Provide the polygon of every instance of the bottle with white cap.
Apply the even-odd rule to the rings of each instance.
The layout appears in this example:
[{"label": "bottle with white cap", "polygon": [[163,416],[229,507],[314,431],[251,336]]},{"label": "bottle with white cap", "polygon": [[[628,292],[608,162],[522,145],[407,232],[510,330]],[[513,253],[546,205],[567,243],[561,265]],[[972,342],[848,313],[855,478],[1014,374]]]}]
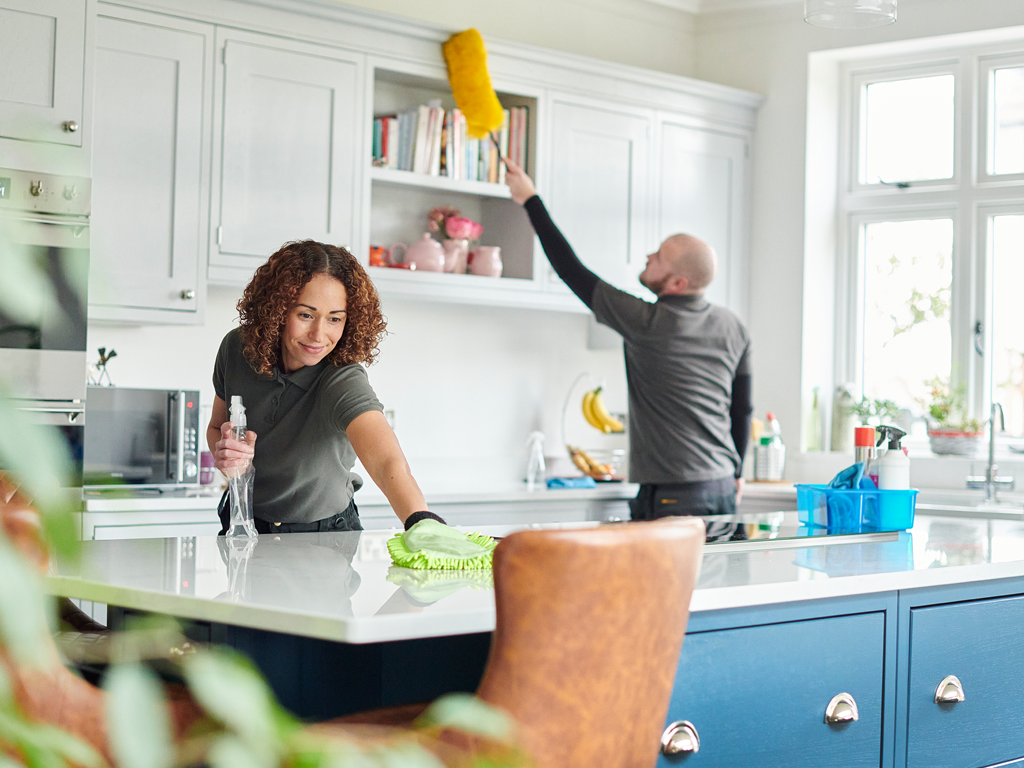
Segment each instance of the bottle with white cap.
[{"label": "bottle with white cap", "polygon": [[900,445],[900,441],[906,434],[902,429],[890,426],[880,426],[877,431],[881,434],[880,442],[888,440],[888,449],[878,462],[879,473],[878,486],[879,490],[908,490],[910,486],[910,460],[906,449]]},{"label": "bottle with white cap", "polygon": [[[254,538],[258,536],[254,523],[253,502],[252,496],[254,481],[254,468],[251,462],[242,467],[228,469],[225,473],[228,478],[230,493],[230,523],[225,536]],[[244,443],[246,436],[246,421],[245,410],[240,396],[232,395],[229,417],[232,422],[234,439]]]}]

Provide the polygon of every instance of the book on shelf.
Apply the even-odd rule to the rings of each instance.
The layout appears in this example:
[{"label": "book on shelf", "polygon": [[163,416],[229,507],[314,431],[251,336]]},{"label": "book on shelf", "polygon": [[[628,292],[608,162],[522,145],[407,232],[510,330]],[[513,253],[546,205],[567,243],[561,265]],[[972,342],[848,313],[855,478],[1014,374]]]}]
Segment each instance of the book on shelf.
[{"label": "book on shelf", "polygon": [[384,151],[385,167],[392,168],[398,168],[399,144],[399,121],[397,116],[392,115],[384,118],[382,129]]},{"label": "book on shelf", "polygon": [[475,181],[479,180],[479,175],[480,159],[479,155],[480,151],[480,140],[475,138],[467,138],[466,145],[466,157],[467,179]]},{"label": "book on shelf", "polygon": [[505,169],[498,157],[506,157],[523,167],[527,166],[529,138],[529,107],[504,108],[502,125],[485,138],[468,137],[465,115],[457,108],[446,110],[434,99],[428,104],[411,108],[396,114],[382,115],[374,118],[372,143],[373,165],[460,180],[504,183]]},{"label": "book on shelf", "polygon": [[440,176],[440,164],[442,144],[441,143],[444,120],[444,110],[438,106],[430,106],[430,138],[429,165],[428,174],[436,176]]},{"label": "book on shelf", "polygon": [[417,173],[429,173],[430,161],[429,129],[431,120],[431,108],[425,105],[420,105],[417,110],[417,117],[413,143],[413,158],[411,170]]},{"label": "book on shelf", "polygon": [[[509,138],[510,110],[504,108],[503,113],[503,121],[498,133],[500,145],[500,153],[502,158],[509,158]],[[504,183],[506,167],[504,163],[498,162],[497,167],[498,171],[496,181],[498,183]]]},{"label": "book on shelf", "polygon": [[404,133],[401,123],[399,128],[401,133],[400,140],[400,170],[414,171],[414,143],[418,128],[419,112],[417,107],[401,114],[400,120],[404,119]]}]

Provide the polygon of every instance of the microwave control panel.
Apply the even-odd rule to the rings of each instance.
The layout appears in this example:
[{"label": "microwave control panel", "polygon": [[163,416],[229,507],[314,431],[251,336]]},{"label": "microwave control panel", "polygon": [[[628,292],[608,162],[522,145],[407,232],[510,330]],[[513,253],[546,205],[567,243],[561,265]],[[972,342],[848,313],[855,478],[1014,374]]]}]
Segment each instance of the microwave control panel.
[{"label": "microwave control panel", "polygon": [[198,482],[200,465],[199,452],[199,391],[181,391],[178,396],[182,398],[181,407],[182,417],[181,446],[182,460],[180,466],[181,476],[177,477],[177,482],[186,483]]}]

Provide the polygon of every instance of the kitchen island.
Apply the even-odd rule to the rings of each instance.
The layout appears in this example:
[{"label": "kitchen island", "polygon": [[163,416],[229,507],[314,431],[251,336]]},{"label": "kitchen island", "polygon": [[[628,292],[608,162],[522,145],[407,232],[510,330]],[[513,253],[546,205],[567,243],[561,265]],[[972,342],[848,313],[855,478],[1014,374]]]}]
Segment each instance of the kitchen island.
[{"label": "kitchen island", "polygon": [[[1024,521],[920,516],[911,532],[839,537],[785,538],[794,527],[794,513],[748,516],[741,535],[724,528],[706,548],[668,720],[688,720],[699,731],[701,749],[685,759],[687,765],[737,765],[741,764],[907,766],[990,765],[1024,757],[1024,704],[1017,695],[1024,659]],[[483,666],[495,614],[487,575],[419,573],[391,567],[385,545],[391,531],[265,536],[248,545],[212,537],[86,542],[81,566],[55,565],[47,582],[51,593],[191,619],[201,638],[230,643],[254,656],[287,706],[306,716],[317,717],[433,696],[445,690],[472,690]],[[825,707],[840,693],[852,700],[856,722],[826,724]],[[509,527],[483,530],[500,535]]]}]

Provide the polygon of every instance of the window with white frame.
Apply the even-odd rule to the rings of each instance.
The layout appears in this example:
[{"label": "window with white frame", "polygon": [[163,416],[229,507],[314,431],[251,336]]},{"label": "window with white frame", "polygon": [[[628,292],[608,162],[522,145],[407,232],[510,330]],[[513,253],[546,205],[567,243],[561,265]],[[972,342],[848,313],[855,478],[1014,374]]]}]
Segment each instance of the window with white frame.
[{"label": "window with white frame", "polygon": [[[936,379],[962,391],[970,417],[985,421],[991,401],[1003,404],[1008,432],[1024,436],[1024,42],[933,52],[911,58],[849,62],[843,70],[848,114],[843,123],[839,195],[841,312],[837,380],[853,382],[867,399],[892,400],[922,417]],[[913,430],[924,436],[923,420]]]}]

